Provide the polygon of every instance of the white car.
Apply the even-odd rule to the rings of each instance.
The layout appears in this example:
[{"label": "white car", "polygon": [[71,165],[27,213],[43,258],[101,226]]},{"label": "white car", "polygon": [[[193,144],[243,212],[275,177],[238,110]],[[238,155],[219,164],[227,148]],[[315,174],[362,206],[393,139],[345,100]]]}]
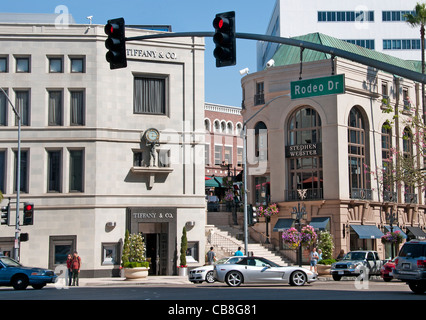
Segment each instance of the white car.
[{"label": "white car", "polygon": [[[197,283],[202,283],[204,280],[208,283],[212,283],[216,281],[213,274],[214,266],[215,265],[206,265],[204,266],[195,268],[189,271],[188,277],[190,282]],[[220,259],[219,260],[214,263],[216,264],[232,264],[236,263],[241,260],[244,256],[231,256],[233,257],[228,257]]]},{"label": "white car", "polygon": [[214,277],[220,282],[226,282],[228,286],[235,287],[239,286],[243,283],[256,283],[271,284],[288,283],[295,286],[301,286],[305,284],[317,281],[317,277],[316,273],[312,272],[308,269],[296,266],[280,266],[273,262],[261,257],[247,257],[234,264],[216,264],[214,267]]}]

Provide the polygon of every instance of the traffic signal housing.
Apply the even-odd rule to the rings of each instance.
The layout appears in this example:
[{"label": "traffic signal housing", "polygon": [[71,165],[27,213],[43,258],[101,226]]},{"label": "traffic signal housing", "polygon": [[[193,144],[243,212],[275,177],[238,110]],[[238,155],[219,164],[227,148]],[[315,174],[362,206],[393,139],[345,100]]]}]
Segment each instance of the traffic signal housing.
[{"label": "traffic signal housing", "polygon": [[248,216],[247,224],[250,226],[252,226],[258,222],[257,219],[257,210],[254,206],[250,204],[249,206],[248,204],[248,208],[247,212]]},{"label": "traffic signal housing", "polygon": [[105,32],[108,36],[105,42],[105,47],[109,50],[106,54],[106,59],[110,64],[110,69],[114,69],[123,68],[127,67],[126,49],[125,38],[125,23],[124,18],[117,18],[106,21],[107,23],[104,28]]},{"label": "traffic signal housing", "polygon": [[1,225],[9,225],[10,209],[10,203],[6,206],[1,207]]},{"label": "traffic signal housing", "polygon": [[221,13],[217,14],[213,22],[213,26],[215,30],[215,33],[213,37],[213,40],[216,45],[213,53],[216,60],[216,67],[232,66],[236,64],[236,48],[235,25],[235,14],[234,10],[229,12]]},{"label": "traffic signal housing", "polygon": [[23,225],[33,225],[34,215],[34,204],[29,202],[25,202],[24,204],[24,208],[23,213],[24,211],[23,220]]}]

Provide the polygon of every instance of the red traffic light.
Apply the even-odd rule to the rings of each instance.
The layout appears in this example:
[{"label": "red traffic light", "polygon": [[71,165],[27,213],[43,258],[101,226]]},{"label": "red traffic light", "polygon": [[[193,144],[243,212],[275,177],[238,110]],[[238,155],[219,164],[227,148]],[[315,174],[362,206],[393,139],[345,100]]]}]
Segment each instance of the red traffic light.
[{"label": "red traffic light", "polygon": [[28,211],[32,210],[33,206],[34,205],[28,204],[25,206],[25,210]]}]

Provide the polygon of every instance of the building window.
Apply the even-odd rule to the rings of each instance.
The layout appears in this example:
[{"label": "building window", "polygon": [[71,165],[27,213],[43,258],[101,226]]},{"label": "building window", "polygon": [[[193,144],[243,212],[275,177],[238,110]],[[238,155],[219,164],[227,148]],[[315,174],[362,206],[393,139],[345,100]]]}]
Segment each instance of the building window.
[{"label": "building window", "polygon": [[374,11],[318,11],[317,16],[317,22],[351,22],[355,21],[360,22],[374,22]]},{"label": "building window", "polygon": [[421,43],[420,39],[383,39],[383,50],[417,50],[421,49]]},{"label": "building window", "polygon": [[375,40],[369,39],[352,39],[348,40],[343,40],[345,41],[349,43],[350,43],[366,48],[374,50],[375,48]]},{"label": "building window", "polygon": [[394,195],[394,185],[392,175],[393,164],[392,157],[392,134],[391,127],[389,122],[385,122],[382,127],[382,133],[381,137],[382,143],[382,169],[383,175],[382,179],[383,187],[383,197],[384,201],[392,201],[396,202],[397,198],[396,192]]},{"label": "building window", "polygon": [[142,167],[144,162],[143,159],[143,154],[141,150],[133,150],[133,167]]},{"label": "building window", "polygon": [[233,148],[229,146],[225,146],[224,149],[224,164],[227,165],[232,165],[232,154]]},{"label": "building window", "polygon": [[70,119],[70,124],[73,126],[80,126],[85,125],[85,94],[84,90],[74,90],[70,91],[70,93],[71,98],[70,105],[70,110],[71,114]]},{"label": "building window", "polygon": [[255,157],[259,159],[258,160],[259,162],[263,161],[267,161],[268,157],[268,147],[267,132],[267,128],[264,122],[260,121],[260,122],[256,123],[254,130],[255,130]]},{"label": "building window", "polygon": [[0,57],[0,73],[7,73],[8,71],[8,58],[6,57]]},{"label": "building window", "polygon": [[166,115],[166,78],[156,78],[134,77],[134,114],[147,114]]},{"label": "building window", "polygon": [[30,58],[28,57],[16,57],[16,72],[19,73],[29,73],[30,71]]},{"label": "building window", "polygon": [[61,192],[62,190],[61,186],[62,182],[61,176],[62,164],[62,153],[59,149],[54,151],[48,151],[48,176],[47,187],[48,187],[47,191],[50,192]]},{"label": "building window", "polygon": [[370,186],[370,181],[367,168],[368,168],[368,155],[366,154],[369,150],[367,146],[368,144],[366,133],[367,132],[362,114],[356,107],[351,109],[348,122],[348,147],[349,179],[351,198],[371,199],[372,197]]},{"label": "building window", "polygon": [[[6,96],[3,91],[0,90],[0,126],[7,126],[7,119],[8,111],[7,113],[8,107],[8,101]],[[6,89],[4,89],[7,95],[8,91],[7,89]]]},{"label": "building window", "polygon": [[120,264],[120,257],[119,252],[120,244],[118,243],[102,243],[102,259],[101,264],[104,265],[116,265]]},{"label": "building window", "polygon": [[71,67],[71,73],[84,73],[85,71],[85,61],[84,57],[70,57]]},{"label": "building window", "polygon": [[2,150],[0,152],[0,192],[4,193],[3,194],[7,193],[6,190],[5,186],[6,176],[6,151]]},{"label": "building window", "polygon": [[[21,117],[21,125],[29,126],[30,122],[30,91],[28,90],[19,90],[15,91],[15,106],[17,109]],[[18,120],[16,117],[15,121],[15,125],[18,125]]]},{"label": "building window", "polygon": [[222,145],[215,145],[214,149],[215,153],[214,158],[214,164],[217,165],[222,165]]},{"label": "building window", "polygon": [[59,126],[63,125],[63,95],[62,91],[58,90],[50,90],[52,91],[48,91],[48,125],[51,126]]},{"label": "building window", "polygon": [[264,82],[259,82],[257,83],[256,84],[256,93],[254,99],[254,105],[260,105],[265,103],[264,96]]},{"label": "building window", "polygon": [[[20,191],[26,193],[28,193],[28,172],[29,172],[28,168],[29,158],[28,156],[29,152],[25,150],[21,150],[20,165]],[[16,193],[17,187],[17,182],[16,178],[17,168],[17,157],[17,151],[14,151],[15,160],[14,163],[14,190]]]},{"label": "building window", "polygon": [[76,244],[77,246],[77,236],[73,235],[67,236],[49,236],[49,268],[53,270],[56,267],[60,265],[66,265],[66,262],[68,254],[72,254],[77,249]]},{"label": "building window", "polygon": [[[406,127],[403,132],[403,150],[404,166],[407,167],[413,167],[414,160],[413,149],[413,135],[410,128]],[[405,201],[406,203],[413,202],[409,197],[414,198],[415,188],[410,178],[410,174],[407,174],[404,178],[404,191]]]},{"label": "building window", "polygon": [[237,165],[238,167],[242,167],[243,163],[243,154],[244,148],[240,147],[237,147]]},{"label": "building window", "polygon": [[210,165],[210,144],[206,144],[205,147],[205,163],[206,165]]},{"label": "building window", "polygon": [[321,131],[321,119],[318,113],[311,107],[306,106],[294,111],[289,120],[287,153],[289,174],[289,191],[287,195],[287,200],[299,200],[297,189],[307,189],[306,199],[322,199],[323,195],[323,171],[321,147],[322,138]]},{"label": "building window", "polygon": [[84,192],[84,150],[69,150],[70,160],[70,181],[69,192]]},{"label": "building window", "polygon": [[261,205],[265,206],[269,204],[270,200],[270,176],[261,176],[259,177],[255,177],[254,182],[255,180],[255,201],[256,205]]},{"label": "building window", "polygon": [[48,57],[49,63],[49,73],[62,73],[63,71],[63,59],[60,57],[50,57],[49,59]]}]

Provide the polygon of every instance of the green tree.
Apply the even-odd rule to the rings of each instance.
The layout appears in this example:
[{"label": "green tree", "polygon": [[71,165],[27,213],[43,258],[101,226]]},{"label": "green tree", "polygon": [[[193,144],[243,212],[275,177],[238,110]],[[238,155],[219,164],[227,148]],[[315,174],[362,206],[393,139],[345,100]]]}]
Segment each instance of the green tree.
[{"label": "green tree", "polygon": [[183,228],[181,240],[180,259],[180,266],[182,267],[186,267],[186,258],[187,244],[187,240],[186,229],[184,226]]},{"label": "green tree", "polygon": [[332,259],[332,258],[334,247],[333,239],[331,235],[328,231],[324,231],[319,233],[318,242],[318,249],[322,249],[322,259],[324,260],[328,259]]},{"label": "green tree", "polygon": [[[407,23],[413,27],[420,27],[421,45],[421,68],[423,75],[425,72],[425,54],[424,49],[425,35],[426,13],[426,7],[425,3],[417,3],[414,10],[414,13],[409,13],[404,15]],[[425,86],[422,82],[422,103],[423,113],[425,110]]]}]

